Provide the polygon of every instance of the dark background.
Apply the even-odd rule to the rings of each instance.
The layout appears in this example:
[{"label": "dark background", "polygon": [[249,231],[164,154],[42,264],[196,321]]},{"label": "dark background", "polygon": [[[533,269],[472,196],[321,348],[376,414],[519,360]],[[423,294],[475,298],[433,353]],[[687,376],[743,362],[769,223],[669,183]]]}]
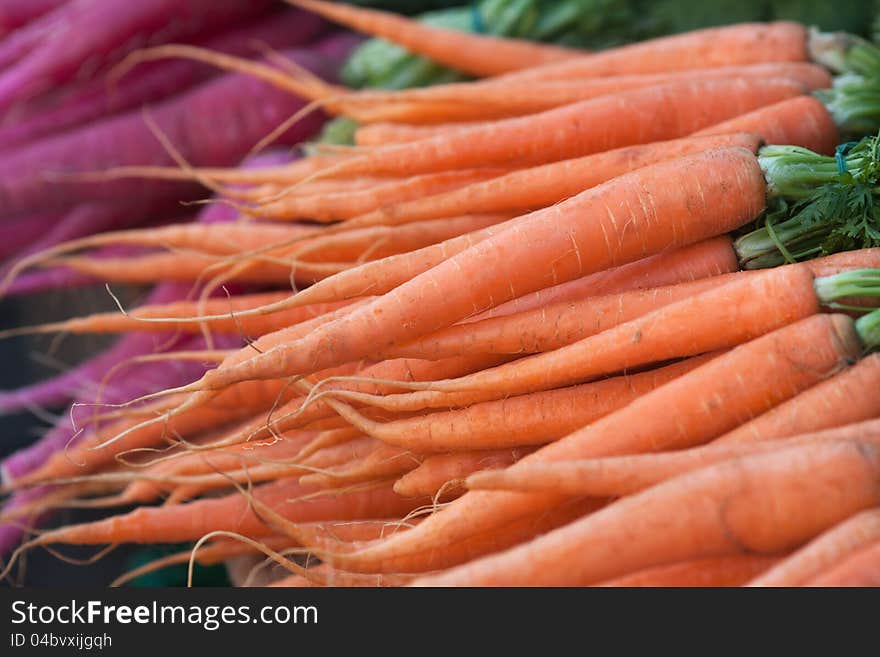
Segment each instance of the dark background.
[{"label": "dark background", "polygon": [[[114,336],[71,335],[53,343],[53,335],[15,338],[0,341],[0,389],[7,390],[34,383],[52,376],[67,367],[77,364],[113,342]],[[16,583],[28,586],[104,586],[129,567],[133,560],[143,556],[137,546],[121,546],[91,565],[77,565],[66,563],[42,549],[31,551],[26,558],[23,579],[15,578]],[[0,300],[0,330],[41,323],[114,308],[112,300],[102,286],[58,291]],[[0,456],[4,456],[36,440],[47,428],[49,418],[40,418],[29,412],[0,416]],[[100,511],[64,510],[54,515],[46,526],[79,522],[101,517]],[[76,548],[69,546],[59,546],[62,554],[81,559],[91,557],[97,550],[93,547]],[[143,293],[139,289],[118,287],[113,292],[120,294],[124,304]],[[45,409],[52,414],[64,413],[65,409]]]}]

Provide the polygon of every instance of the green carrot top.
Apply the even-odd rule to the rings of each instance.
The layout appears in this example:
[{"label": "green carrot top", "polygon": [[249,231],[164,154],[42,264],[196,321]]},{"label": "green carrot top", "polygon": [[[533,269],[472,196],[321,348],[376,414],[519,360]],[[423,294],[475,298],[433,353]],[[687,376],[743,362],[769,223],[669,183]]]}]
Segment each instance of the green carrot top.
[{"label": "green carrot top", "polygon": [[759,151],[759,160],[767,180],[768,208],[760,221],[763,225],[738,239],[734,244],[742,267],[749,269],[770,267],[842,251],[880,246],[880,206],[877,195],[880,176],[880,136],[872,136],[855,143],[841,144],[835,156],[824,156],[796,146],[766,146]]}]

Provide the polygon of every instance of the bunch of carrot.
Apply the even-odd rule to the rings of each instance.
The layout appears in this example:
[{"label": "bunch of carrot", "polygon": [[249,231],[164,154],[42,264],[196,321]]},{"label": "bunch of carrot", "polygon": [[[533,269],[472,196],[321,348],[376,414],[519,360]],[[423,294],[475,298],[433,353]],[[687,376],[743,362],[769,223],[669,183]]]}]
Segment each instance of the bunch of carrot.
[{"label": "bunch of carrot", "polygon": [[[18,332],[165,332],[203,336],[200,348],[172,351],[162,358],[214,363],[198,380],[122,403],[90,405],[75,441],[26,473],[2,467],[5,492],[41,491],[0,515],[9,524],[63,507],[138,507],[99,521],[47,530],[25,543],[7,562],[40,545],[196,542],[193,550],[163,559],[152,567],[263,555],[289,573],[278,585],[638,585],[849,584],[877,581],[880,545],[880,357],[880,229],[873,203],[880,161],[877,138],[839,148],[840,132],[854,129],[834,107],[871,110],[841,89],[836,104],[810,94],[835,84],[823,63],[835,62],[871,89],[873,49],[861,41],[812,35],[795,23],[744,24],[683,34],[592,54],[492,37],[446,32],[388,14],[312,0],[292,3],[369,34],[379,35],[483,79],[416,91],[354,93],[277,62],[254,63],[180,45],[145,50],[139,60],[188,56],[251,75],[329,109],[408,136],[349,149],[328,149],[291,163],[236,170],[195,167],[179,156],[179,168],[129,167],[88,174],[91,178],[151,177],[199,181],[240,214],[238,222],[118,232],[69,242],[25,260],[0,285],[6,287],[27,267],[58,265],[109,281],[196,283],[193,299],[83,317]],[[771,240],[785,264],[770,268],[753,254],[760,240]],[[89,251],[113,245],[150,249],[127,258],[93,257]],[[267,291],[209,296],[229,283],[263,286]],[[243,349],[221,349],[222,335],[245,338]],[[776,233],[781,221],[799,221],[800,230]],[[478,117],[464,110],[480,107],[498,110]]]}]

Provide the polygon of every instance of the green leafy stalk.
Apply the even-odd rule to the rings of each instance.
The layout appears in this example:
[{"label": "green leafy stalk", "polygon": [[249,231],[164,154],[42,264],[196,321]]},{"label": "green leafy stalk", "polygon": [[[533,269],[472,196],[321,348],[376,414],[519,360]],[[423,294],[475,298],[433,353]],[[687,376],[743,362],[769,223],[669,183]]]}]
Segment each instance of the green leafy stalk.
[{"label": "green leafy stalk", "polygon": [[761,220],[763,225],[736,240],[735,247],[742,267],[748,269],[764,268],[842,251],[880,246],[880,204],[877,197],[880,174],[880,139],[873,137],[863,140],[847,151],[848,144],[841,146],[835,159],[795,147],[769,147],[761,150],[759,158],[768,185],[768,208]]},{"label": "green leafy stalk", "polygon": [[876,310],[858,319],[855,323],[856,331],[862,340],[868,350],[875,350],[880,348],[880,310]]},{"label": "green leafy stalk", "polygon": [[861,142],[848,150],[839,157],[822,155],[798,146],[771,145],[762,147],[758,154],[758,159],[765,176],[768,198],[773,199],[779,198],[788,201],[795,201],[811,197],[818,187],[838,182],[842,168],[854,175],[858,175],[871,165],[873,154],[870,142]]},{"label": "green leafy stalk", "polygon": [[814,91],[814,95],[825,104],[842,134],[860,136],[876,133],[880,128],[880,70],[871,75],[854,73],[846,73],[835,78],[831,88]]},{"label": "green leafy stalk", "polygon": [[880,48],[870,41],[846,32],[835,32],[831,33],[823,32],[813,29],[808,37],[808,48],[811,59],[815,62],[823,65],[837,73],[853,73],[869,77],[875,77],[880,75]]},{"label": "green leafy stalk", "polygon": [[880,297],[880,269],[859,269],[819,278],[814,281],[814,286],[818,298],[822,304],[835,309],[865,311],[865,307],[843,304],[839,300],[855,298],[871,298]]}]

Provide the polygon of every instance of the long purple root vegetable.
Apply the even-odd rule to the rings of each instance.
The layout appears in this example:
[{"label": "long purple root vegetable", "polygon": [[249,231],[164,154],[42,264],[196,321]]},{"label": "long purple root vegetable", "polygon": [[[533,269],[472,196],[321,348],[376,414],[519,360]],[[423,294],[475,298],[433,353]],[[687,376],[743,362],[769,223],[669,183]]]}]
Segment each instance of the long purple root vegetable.
[{"label": "long purple root vegetable", "polygon": [[[48,37],[56,30],[58,25],[74,15],[75,11],[71,11],[72,3],[67,1],[31,20],[0,40],[0,71],[11,65],[32,50],[43,39]],[[14,4],[18,0],[8,0]]]},{"label": "long purple root vegetable", "polygon": [[187,39],[225,29],[262,13],[272,4],[270,0],[114,0],[71,0],[57,11],[64,12],[64,20],[56,20],[51,28],[30,44],[25,53],[20,53],[20,58],[0,73],[0,113],[9,109],[15,102],[25,100],[43,92],[55,85],[77,78],[86,79],[99,73],[101,66],[108,66],[136,47]]},{"label": "long purple root vegetable", "polygon": [[0,241],[0,261],[14,255],[19,254],[34,246],[60,221],[65,217],[64,213],[57,212],[53,213],[43,213],[15,218],[7,221],[4,230],[4,239]]},{"label": "long purple root vegetable", "polygon": [[64,4],[67,0],[0,0],[0,37],[32,21]]},{"label": "long purple root vegetable", "polygon": [[[218,73],[214,68],[197,62],[176,60],[146,63],[124,75],[113,84],[103,76],[71,92],[65,94],[53,104],[28,114],[28,118],[0,127],[0,149],[15,147],[102,117],[115,114],[180,93]],[[216,51],[241,56],[258,55],[257,46],[281,50],[303,46],[327,29],[325,22],[315,15],[292,9],[266,17],[199,43],[203,47]]]},{"label": "long purple root vegetable", "polygon": [[[62,182],[57,175],[66,172],[99,171],[118,165],[172,165],[173,161],[151,131],[141,111],[134,111],[31,144],[0,156],[0,207],[9,216],[66,207],[89,201],[123,199],[132,204],[162,198],[187,199],[189,185],[171,182],[145,182],[140,180],[116,180],[100,182]],[[246,76],[226,75],[154,107],[149,114],[170,140],[192,164],[219,166],[235,164],[262,138],[305,104],[302,100]],[[307,51],[298,50],[287,54],[300,64],[329,77],[338,63]],[[281,143],[298,143],[316,131],[324,117],[314,113],[291,128],[281,139]],[[54,171],[57,177],[51,181],[46,169]]]}]

